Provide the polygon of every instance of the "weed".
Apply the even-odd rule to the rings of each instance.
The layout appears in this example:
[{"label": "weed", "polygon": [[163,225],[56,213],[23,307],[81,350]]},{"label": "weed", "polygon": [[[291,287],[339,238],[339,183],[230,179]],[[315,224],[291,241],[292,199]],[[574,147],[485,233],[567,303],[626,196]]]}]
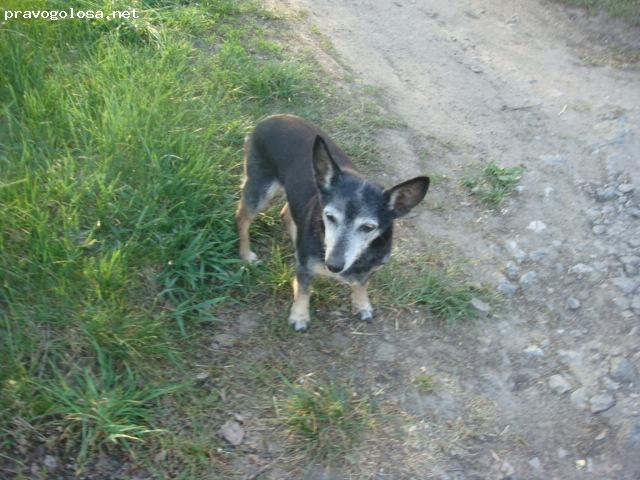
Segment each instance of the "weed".
[{"label": "weed", "polygon": [[425,256],[416,256],[410,262],[404,258],[395,259],[373,277],[375,295],[380,298],[380,302],[387,307],[397,309],[404,309],[414,306],[424,307],[428,312],[450,324],[469,318],[473,318],[476,314],[475,310],[471,304],[471,300],[475,297],[486,299],[490,296],[486,290],[477,287],[466,282],[460,273],[445,270],[431,261]]},{"label": "weed", "polygon": [[146,435],[161,432],[148,426],[151,421],[153,404],[156,399],[176,390],[177,386],[159,388],[148,385],[140,387],[133,373],[129,370],[122,374],[117,374],[112,365],[101,353],[97,375],[87,370],[68,378],[57,371],[53,380],[35,383],[50,397],[50,403],[53,407],[46,415],[54,417],[53,424],[59,423],[65,431],[66,436],[72,439],[79,435],[79,459],[83,460],[90,449],[105,443],[122,444],[125,448],[129,448],[131,442],[140,442]]},{"label": "weed", "polygon": [[428,393],[432,392],[435,388],[436,383],[434,375],[426,374],[422,373],[415,376],[413,382],[420,391],[424,393]]},{"label": "weed", "polygon": [[372,406],[368,399],[360,396],[354,391],[345,386],[333,381],[326,383],[319,383],[307,378],[304,384],[297,386],[285,380],[286,390],[282,404],[282,420],[289,428],[292,433],[303,440],[308,455],[313,458],[329,458],[352,447],[358,440],[362,431],[371,423]]},{"label": "weed", "polygon": [[581,7],[593,12],[600,11],[605,11],[613,17],[618,17],[623,19],[633,25],[640,25],[640,1],[636,0],[561,0],[562,2],[572,6]]},{"label": "weed", "polygon": [[495,163],[491,163],[484,168],[479,176],[471,177],[464,179],[462,183],[466,187],[470,189],[472,194],[478,197],[483,204],[491,208],[497,208],[503,201],[514,189],[521,177],[524,170],[522,167],[499,167]]}]

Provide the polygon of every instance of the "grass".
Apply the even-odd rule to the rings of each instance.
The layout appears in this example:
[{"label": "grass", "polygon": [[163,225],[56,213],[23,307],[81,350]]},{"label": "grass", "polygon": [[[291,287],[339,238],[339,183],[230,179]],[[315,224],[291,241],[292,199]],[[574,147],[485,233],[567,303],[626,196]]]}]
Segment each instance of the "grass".
[{"label": "grass", "polygon": [[423,393],[428,393],[432,392],[435,388],[436,384],[436,380],[434,376],[429,374],[422,373],[414,376],[413,382],[419,390]]},{"label": "grass", "polygon": [[491,296],[488,290],[468,283],[460,271],[455,271],[454,267],[445,268],[441,263],[425,255],[416,255],[411,260],[401,257],[394,259],[373,277],[374,293],[379,299],[379,303],[388,308],[395,310],[405,310],[412,307],[423,308],[430,315],[451,325],[463,320],[476,317],[476,311],[470,301],[475,297],[491,302]]},{"label": "grass", "polygon": [[[149,451],[161,439],[166,421],[152,414],[183,382],[182,372],[191,356],[190,338],[203,326],[217,321],[217,307],[237,300],[252,280],[235,258],[236,238],[232,213],[237,199],[243,139],[259,117],[277,110],[296,111],[321,100],[319,87],[306,64],[291,60],[265,36],[261,10],[249,1],[215,0],[192,2],[167,0],[126,5],[144,7],[140,20],[52,21],[16,20],[3,25],[0,34],[0,198],[0,448],[11,459],[0,466],[18,476],[20,463],[14,455],[20,445],[48,437],[82,463],[110,443],[132,453],[142,440]],[[46,9],[125,9],[125,4],[98,1],[70,2],[52,1]],[[3,7],[20,11],[22,2],[13,1]]]},{"label": "grass", "polygon": [[371,422],[372,406],[369,400],[343,385],[334,381],[324,382],[316,382],[308,378],[301,386],[286,381],[286,392],[281,402],[282,408],[282,420],[294,436],[300,438],[304,444],[308,456],[315,459],[330,458],[351,448],[359,439],[362,432]]},{"label": "grass", "polygon": [[471,193],[479,199],[481,203],[490,208],[498,208],[509,194],[510,195],[518,183],[524,171],[523,167],[500,167],[494,163],[490,163],[483,169],[479,175],[473,177],[469,177],[463,180],[463,185],[470,189]]},{"label": "grass", "polygon": [[621,18],[633,25],[640,25],[640,0],[561,0],[568,5],[585,8],[590,11],[605,11],[611,16]]}]

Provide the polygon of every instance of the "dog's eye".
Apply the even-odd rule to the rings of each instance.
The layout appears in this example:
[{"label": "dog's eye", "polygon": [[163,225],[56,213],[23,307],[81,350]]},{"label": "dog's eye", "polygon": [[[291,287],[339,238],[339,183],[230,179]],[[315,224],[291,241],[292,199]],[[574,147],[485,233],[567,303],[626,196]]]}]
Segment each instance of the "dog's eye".
[{"label": "dog's eye", "polygon": [[376,225],[370,224],[364,224],[359,227],[361,231],[366,232],[364,233],[369,233],[376,229],[377,228]]},{"label": "dog's eye", "polygon": [[328,221],[332,223],[336,223],[336,219],[335,216],[330,213],[325,213],[325,216]]}]

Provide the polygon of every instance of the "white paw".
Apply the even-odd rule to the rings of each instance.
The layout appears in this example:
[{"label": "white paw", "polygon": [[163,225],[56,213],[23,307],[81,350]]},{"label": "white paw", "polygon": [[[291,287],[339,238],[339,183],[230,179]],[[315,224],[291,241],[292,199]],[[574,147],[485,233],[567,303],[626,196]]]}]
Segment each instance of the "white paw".
[{"label": "white paw", "polygon": [[373,317],[373,312],[371,308],[367,308],[369,309],[361,309],[357,311],[358,316],[362,322],[363,321],[368,322],[368,323],[372,321]]},{"label": "white paw", "polygon": [[308,314],[297,314],[292,312],[290,315],[288,320],[289,324],[293,326],[294,330],[300,332],[307,330],[309,321],[310,319]]},{"label": "white paw", "polygon": [[242,252],[240,253],[240,257],[245,261],[250,263],[254,263],[258,261],[258,256],[253,252],[249,250],[248,252]]}]

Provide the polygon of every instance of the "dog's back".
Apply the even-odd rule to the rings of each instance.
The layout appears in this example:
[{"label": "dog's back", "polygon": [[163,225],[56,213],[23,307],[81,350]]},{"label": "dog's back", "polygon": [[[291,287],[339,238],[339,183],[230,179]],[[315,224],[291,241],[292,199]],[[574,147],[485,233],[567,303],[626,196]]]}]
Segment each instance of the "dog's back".
[{"label": "dog's back", "polygon": [[254,203],[259,204],[264,191],[269,199],[273,195],[269,194],[280,187],[284,188],[294,221],[299,225],[303,223],[310,201],[317,193],[311,154],[316,136],[323,138],[332,156],[341,168],[353,170],[352,163],[345,153],[317,126],[293,115],[275,115],[267,118],[258,124],[246,144],[246,176],[256,180],[252,182],[262,191],[249,192],[248,197],[255,199]]}]

